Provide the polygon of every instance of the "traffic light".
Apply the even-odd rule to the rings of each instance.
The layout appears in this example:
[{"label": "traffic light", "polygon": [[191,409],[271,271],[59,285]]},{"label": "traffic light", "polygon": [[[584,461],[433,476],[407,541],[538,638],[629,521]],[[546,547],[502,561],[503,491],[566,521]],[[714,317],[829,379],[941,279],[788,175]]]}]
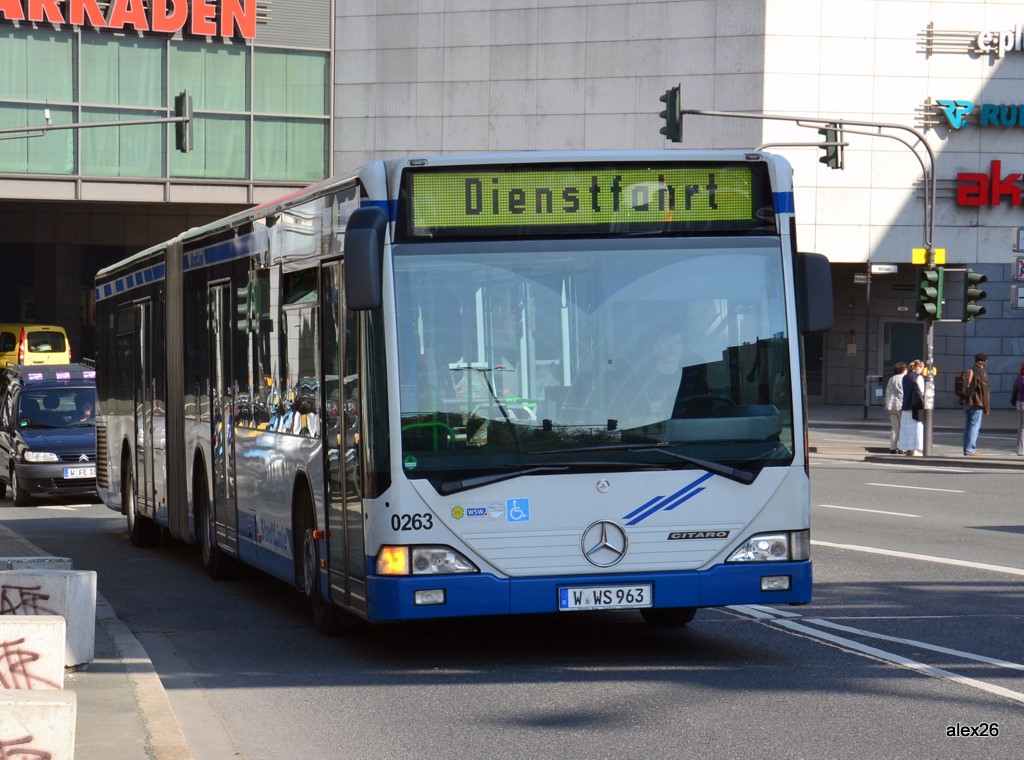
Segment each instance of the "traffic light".
[{"label": "traffic light", "polygon": [[942,315],[942,307],[944,276],[944,270],[940,268],[927,269],[923,267],[918,269],[917,276],[917,297],[918,301],[916,315],[918,319],[931,320],[940,320]]},{"label": "traffic light", "polygon": [[987,297],[987,293],[978,286],[987,281],[987,277],[983,274],[966,268],[964,282],[964,312],[962,322],[968,322],[986,313],[986,309],[978,302]]},{"label": "traffic light", "polygon": [[666,91],[664,95],[660,96],[659,100],[667,105],[665,109],[659,114],[666,124],[660,129],[660,133],[664,135],[668,140],[678,143],[682,141],[681,104],[680,84]]},{"label": "traffic light", "polygon": [[819,162],[825,164],[832,169],[843,169],[843,159],[841,141],[841,137],[837,124],[830,124],[823,128],[818,129],[818,133],[824,136],[825,140],[821,146],[824,151],[824,156],[819,158]]},{"label": "traffic light", "polygon": [[238,332],[254,332],[254,303],[255,299],[254,284],[251,282],[245,286],[236,288],[235,308],[236,314],[236,325]]},{"label": "traffic light", "polygon": [[187,120],[175,122],[175,148],[182,153],[189,153],[192,148],[192,101],[190,92],[186,89],[176,96],[174,102],[175,117]]}]

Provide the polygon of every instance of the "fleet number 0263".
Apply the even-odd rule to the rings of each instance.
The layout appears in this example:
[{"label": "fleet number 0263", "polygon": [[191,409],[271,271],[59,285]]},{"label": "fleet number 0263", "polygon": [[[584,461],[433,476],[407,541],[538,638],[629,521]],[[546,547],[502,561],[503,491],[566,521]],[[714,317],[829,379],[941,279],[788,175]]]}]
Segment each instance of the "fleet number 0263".
[{"label": "fleet number 0263", "polygon": [[391,528],[395,531],[409,531],[428,530],[433,527],[433,515],[429,513],[416,513],[412,514],[393,514],[391,517]]}]

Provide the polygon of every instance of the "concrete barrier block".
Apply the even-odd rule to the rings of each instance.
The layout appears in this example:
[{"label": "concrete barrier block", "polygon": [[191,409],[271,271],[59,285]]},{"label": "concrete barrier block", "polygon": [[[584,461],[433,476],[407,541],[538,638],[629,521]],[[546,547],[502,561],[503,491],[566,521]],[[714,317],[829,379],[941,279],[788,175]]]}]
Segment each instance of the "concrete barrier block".
[{"label": "concrete barrier block", "polygon": [[0,570],[48,569],[73,570],[72,558],[45,556],[19,556],[17,557],[0,557]]},{"label": "concrete barrier block", "polygon": [[[35,615],[29,616],[9,615],[0,617],[0,695],[7,690],[60,690],[64,687],[66,624],[65,619],[58,615]],[[0,751],[0,758],[5,757]]]},{"label": "concrete barrier block", "polygon": [[66,632],[65,665],[69,667],[92,662],[95,650],[96,595],[96,573],[91,571],[37,569],[0,571],[0,615],[22,615],[53,614],[62,615],[67,622]]},{"label": "concrete barrier block", "polygon": [[73,691],[5,692],[0,691],[0,758],[47,758],[51,760],[73,760],[77,709],[76,695]]}]

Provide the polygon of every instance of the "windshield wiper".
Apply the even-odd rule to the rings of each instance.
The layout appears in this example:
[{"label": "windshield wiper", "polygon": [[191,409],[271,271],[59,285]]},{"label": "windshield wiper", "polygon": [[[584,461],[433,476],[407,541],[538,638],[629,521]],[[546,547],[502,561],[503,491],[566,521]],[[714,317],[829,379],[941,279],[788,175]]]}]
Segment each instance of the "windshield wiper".
[{"label": "windshield wiper", "polygon": [[569,470],[569,465],[554,465],[529,467],[485,475],[442,483],[438,488],[442,495],[449,495],[455,493],[521,476],[545,472],[557,472]]},{"label": "windshield wiper", "polygon": [[753,472],[729,466],[721,463],[689,456],[669,450],[670,443],[657,442],[643,444],[631,443],[607,444],[573,448],[565,450],[530,451],[531,454],[548,454],[572,452],[603,451],[612,451],[617,450],[630,452],[655,451],[696,466],[707,471],[744,484],[752,484],[756,476]]}]

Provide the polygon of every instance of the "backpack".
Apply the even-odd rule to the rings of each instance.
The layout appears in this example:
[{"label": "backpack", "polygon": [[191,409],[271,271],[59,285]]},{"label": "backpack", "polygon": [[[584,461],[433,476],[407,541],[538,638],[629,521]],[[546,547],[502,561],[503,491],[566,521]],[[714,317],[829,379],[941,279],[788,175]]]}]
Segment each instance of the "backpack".
[{"label": "backpack", "polygon": [[968,395],[972,379],[972,371],[969,367],[957,375],[954,381],[954,391],[956,395],[963,403],[968,399]]}]

